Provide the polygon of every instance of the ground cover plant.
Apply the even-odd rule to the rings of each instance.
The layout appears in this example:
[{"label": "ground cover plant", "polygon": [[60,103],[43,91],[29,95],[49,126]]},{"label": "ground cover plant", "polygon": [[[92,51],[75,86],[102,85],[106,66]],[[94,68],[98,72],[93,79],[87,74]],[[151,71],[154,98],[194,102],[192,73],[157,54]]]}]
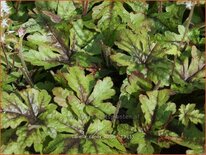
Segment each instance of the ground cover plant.
[{"label": "ground cover plant", "polygon": [[100,0],[64,1],[27,1],[11,2],[1,1],[1,110],[1,153],[6,154],[97,154],[124,154],[128,153],[135,154],[174,153],[203,154],[205,140],[204,136],[205,126],[204,118],[205,58],[204,54],[205,48],[205,8],[204,1],[186,2],[128,1],[104,1]]}]

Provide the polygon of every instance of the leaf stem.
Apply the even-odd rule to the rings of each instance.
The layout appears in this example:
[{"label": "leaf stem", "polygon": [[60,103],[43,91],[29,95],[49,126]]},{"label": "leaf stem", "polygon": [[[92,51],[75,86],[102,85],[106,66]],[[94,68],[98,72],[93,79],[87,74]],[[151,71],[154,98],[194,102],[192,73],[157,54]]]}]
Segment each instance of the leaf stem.
[{"label": "leaf stem", "polygon": [[114,127],[116,123],[117,117],[118,114],[121,106],[121,101],[118,101],[116,106],[116,110],[112,118],[112,126]]},{"label": "leaf stem", "polygon": [[23,38],[24,37],[20,38],[19,46],[20,46],[18,50],[18,54],[17,54],[20,59],[21,63],[23,68],[20,68],[25,77],[27,82],[28,82],[31,87],[33,87],[34,86],[30,76],[29,77],[29,72],[26,64],[23,56],[22,49],[22,42]]}]

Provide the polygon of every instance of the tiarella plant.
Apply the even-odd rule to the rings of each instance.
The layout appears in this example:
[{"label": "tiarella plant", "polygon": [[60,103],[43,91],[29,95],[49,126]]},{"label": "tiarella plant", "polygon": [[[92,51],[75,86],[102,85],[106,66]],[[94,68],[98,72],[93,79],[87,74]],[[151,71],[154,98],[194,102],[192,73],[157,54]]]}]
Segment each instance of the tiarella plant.
[{"label": "tiarella plant", "polygon": [[192,154],[204,154],[205,133],[204,111],[205,59],[204,55],[205,47],[205,38],[204,34],[205,22],[204,12],[205,8],[204,1],[192,2],[144,2],[128,0],[122,1],[82,0],[82,2],[74,1],[61,1],[55,0],[49,1],[22,2],[1,1],[1,81],[1,149],[3,154],[139,154],[183,153]]}]

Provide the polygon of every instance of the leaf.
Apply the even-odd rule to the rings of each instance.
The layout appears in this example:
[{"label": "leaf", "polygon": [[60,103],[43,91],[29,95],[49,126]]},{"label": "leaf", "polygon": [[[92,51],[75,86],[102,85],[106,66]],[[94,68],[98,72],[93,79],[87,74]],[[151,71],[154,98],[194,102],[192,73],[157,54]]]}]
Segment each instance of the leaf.
[{"label": "leaf", "polygon": [[204,114],[202,114],[198,111],[200,110],[195,110],[195,106],[197,105],[194,104],[190,104],[190,103],[186,105],[186,106],[182,104],[180,107],[179,112],[180,110],[179,119],[185,126],[188,126],[189,121],[190,121],[195,124],[200,123],[202,123],[203,122]]},{"label": "leaf", "polygon": [[58,8],[57,15],[58,15],[63,19],[68,20],[75,16],[77,13],[76,8],[73,2],[71,1],[62,1],[58,2]]},{"label": "leaf", "polygon": [[10,126],[12,128],[16,128],[20,123],[25,121],[31,124],[33,124],[37,121],[37,117],[42,113],[46,110],[45,109],[48,105],[51,99],[51,98],[45,90],[39,91],[35,89],[27,89],[21,92],[20,92],[19,96],[13,93],[9,94],[5,92],[3,94],[3,105],[2,103],[3,114],[2,116],[3,128],[6,128]]},{"label": "leaf", "polygon": [[122,146],[124,145],[120,143],[115,136],[112,137],[111,135],[110,138],[101,140],[106,144],[112,148],[114,148],[124,152],[126,152],[126,150],[124,146]]},{"label": "leaf", "polygon": [[167,103],[161,106],[157,109],[156,115],[155,122],[154,124],[155,128],[159,128],[163,126],[165,123],[166,122],[170,119],[170,117],[174,115],[176,111],[176,104],[171,102],[167,102]]},{"label": "leaf", "polygon": [[122,54],[116,53],[111,56],[112,61],[117,63],[117,66],[120,66],[127,67],[127,73],[131,74],[130,73],[137,70],[144,75],[149,78],[156,84],[160,81],[162,81],[161,82],[160,86],[169,85],[169,76],[172,70],[172,64],[168,58],[167,57],[168,54],[171,54],[171,45],[166,46],[165,44],[159,43],[155,43],[153,39],[149,35],[149,30],[145,29],[141,29],[135,32],[132,31],[128,29],[125,29],[125,31],[119,31],[119,37],[115,43],[118,47],[120,49],[128,53],[126,54]]},{"label": "leaf", "polygon": [[154,152],[154,148],[149,141],[146,141],[146,142],[139,145],[137,149],[137,152],[143,154],[153,154]]},{"label": "leaf", "polygon": [[166,53],[167,54],[171,55],[175,55],[180,56],[181,53],[180,52],[177,47],[178,46],[172,46],[171,49],[167,50]]},{"label": "leaf", "polygon": [[[116,1],[110,2],[112,1],[105,1],[100,4],[100,5],[93,7],[92,12],[92,19],[97,21],[97,27],[102,31],[103,37],[103,42],[107,45],[111,46],[113,45],[115,40],[118,36],[116,33],[117,33],[118,29],[120,29],[123,27],[123,23],[125,23],[129,20],[128,15],[129,17],[129,14],[123,6],[124,5],[120,2]],[[113,35],[112,36],[109,34],[113,33]]]},{"label": "leaf", "polygon": [[63,1],[57,2],[59,1],[54,1],[51,3],[49,3],[45,1],[43,2],[35,2],[35,3],[37,7],[42,9],[43,10],[49,10],[53,12],[56,12],[57,10],[57,15],[61,17],[62,19],[67,20],[68,20],[76,15],[76,9],[72,1]]},{"label": "leaf", "polygon": [[132,144],[140,144],[145,143],[145,134],[140,132],[138,132],[134,134],[133,133],[132,138],[130,142]]},{"label": "leaf", "polygon": [[[132,56],[140,57],[142,56],[144,60],[145,58],[143,56],[144,54],[149,52],[148,50],[148,46],[147,42],[148,38],[149,37],[147,33],[148,33],[146,29],[140,30],[136,32],[135,33],[127,29],[124,31],[119,31],[119,37],[117,41],[115,43],[119,48],[127,52]],[[141,39],[140,37],[141,35]]]},{"label": "leaf", "polygon": [[53,21],[51,22],[57,23],[61,22],[61,18],[58,16],[48,11],[42,11],[42,13],[49,17],[51,17],[49,18]]},{"label": "leaf", "polygon": [[[58,114],[54,115],[52,120],[49,120],[49,127],[54,128],[56,131],[61,132],[66,132],[74,135],[80,135],[84,133],[84,125],[89,121],[89,117],[82,111],[80,112],[85,115],[82,115],[83,118],[79,117],[81,118],[76,117],[72,110],[71,111],[65,108],[62,108],[61,111],[61,113],[56,113]],[[83,104],[82,106],[84,106]]]},{"label": "leaf", "polygon": [[[95,81],[94,76],[91,74],[85,76],[85,74],[84,70],[83,70],[78,67],[71,67],[68,69],[69,73],[65,73],[64,76],[68,82],[68,84],[76,93],[76,97],[73,95],[68,96],[68,99],[77,98],[74,100],[80,100],[78,101],[74,101],[77,102],[86,104],[85,109],[87,113],[91,116],[95,116],[100,118],[101,119],[105,118],[105,114],[110,115],[114,113],[116,109],[110,102],[106,101],[111,98],[115,93],[115,92],[112,88],[113,84],[110,77],[106,77],[102,80]],[[68,100],[69,104],[73,102]]]},{"label": "leaf", "polygon": [[126,93],[127,92],[130,94],[134,94],[134,96],[138,95],[141,91],[146,90],[150,90],[152,87],[151,81],[150,81],[146,78],[145,77],[145,76],[137,71],[135,72],[133,72],[128,78],[128,83],[125,89],[126,89]]},{"label": "leaf", "polygon": [[[102,103],[103,101],[108,99],[112,97],[115,93],[116,92],[112,89],[111,89],[113,85],[111,78],[107,77],[105,78],[101,81],[102,80],[97,81],[97,82],[92,93],[91,94],[89,100],[91,100],[93,104],[95,104]],[[100,91],[101,93],[101,94],[99,93]]]},{"label": "leaf", "polygon": [[113,150],[108,146],[102,142],[103,141],[97,139],[97,140],[92,141],[94,142],[90,141],[87,140],[83,146],[83,152],[89,154],[87,153],[92,154],[98,153],[99,154],[107,153],[111,154],[113,153],[117,153],[117,151]]},{"label": "leaf", "polygon": [[77,93],[77,97],[83,102],[86,102],[87,100],[87,96],[90,94],[95,83],[94,78],[91,74],[86,76],[85,75],[84,70],[83,70],[78,67],[70,67],[68,71],[69,71],[69,75],[68,73],[64,74],[65,77],[68,82],[68,85]]},{"label": "leaf", "polygon": [[28,21],[21,25],[23,26],[21,26],[24,30],[25,28],[25,35],[27,33],[42,32],[42,28],[41,27],[37,22],[35,19],[31,18],[28,20]]},{"label": "leaf", "polygon": [[2,66],[2,75],[1,73],[2,77],[2,89],[3,91],[7,91],[9,89],[14,89],[10,86],[10,82],[11,83],[18,81],[18,80],[22,75],[22,73],[20,72],[12,71],[11,73],[7,74],[6,68],[3,68]]},{"label": "leaf", "polygon": [[67,103],[66,97],[69,96],[70,92],[66,89],[64,89],[60,87],[57,87],[52,90],[52,91],[54,95],[55,95],[54,100],[57,104],[63,107],[67,107],[68,106]]},{"label": "leaf", "polygon": [[2,153],[6,154],[10,154],[14,153],[19,154],[29,154],[29,152],[24,150],[17,142],[10,142],[9,144],[5,146],[6,145],[2,145],[1,147]]},{"label": "leaf", "polygon": [[[24,44],[25,42],[25,46],[23,46],[25,49],[23,53],[25,60],[29,62],[34,65],[40,66],[44,66],[45,69],[48,69],[52,67],[60,65],[60,63],[64,63],[68,65],[70,56],[71,53],[69,49],[66,45],[66,40],[68,40],[63,37],[62,30],[57,30],[57,26],[53,26],[46,18],[40,15],[39,14],[39,18],[34,21],[32,20],[27,22],[22,25],[22,28],[25,30],[25,34],[29,34],[27,36],[27,41],[23,41]],[[39,26],[34,26],[34,24],[38,25]]]},{"label": "leaf", "polygon": [[29,50],[29,51],[24,53],[25,60],[29,62],[34,65],[40,66],[44,66],[45,69],[48,69],[56,66],[60,64],[57,61],[57,64],[54,60],[54,62],[50,61],[59,57],[59,55],[55,53],[52,53],[52,51],[48,49],[40,47],[39,50],[40,51],[33,50]]},{"label": "leaf", "polygon": [[48,144],[43,150],[44,153],[51,153],[55,154],[56,153],[60,153],[64,151],[64,147],[66,139],[70,138],[70,135],[66,134],[58,134],[58,136],[53,140],[48,143]]},{"label": "leaf", "polygon": [[134,131],[133,132],[134,128],[133,127],[127,124],[119,124],[117,127],[118,134],[124,137],[125,136],[130,136]]},{"label": "leaf", "polygon": [[104,136],[111,133],[112,129],[111,125],[112,125],[110,121],[104,120],[102,121],[98,120],[94,120],[94,122],[88,127],[87,134],[92,135]]},{"label": "leaf", "polygon": [[[147,92],[147,97],[146,95],[142,95],[142,93],[139,97],[139,98],[141,105],[142,112],[144,113],[145,121],[146,123],[150,124],[152,120],[152,117],[154,117],[154,113],[158,113],[158,111],[156,112],[154,111],[158,109],[158,107],[164,106],[169,98],[169,91],[167,90],[162,90],[158,91],[157,90],[153,91]],[[173,109],[175,108],[172,108],[172,113],[174,113]],[[173,107],[174,105],[172,104],[171,106]],[[168,109],[169,111],[171,110],[169,109]],[[170,106],[169,104],[168,106]]]},{"label": "leaf", "polygon": [[191,57],[192,55],[191,62],[189,58],[190,57],[184,57],[183,60],[179,59],[175,66],[175,72],[173,78],[175,82],[174,83],[172,86],[173,89],[177,91],[185,93],[189,93],[197,89],[204,89],[203,84],[204,86],[204,81],[205,73],[204,75],[205,62],[204,53],[199,52],[195,46],[192,46],[191,53]]},{"label": "leaf", "polygon": [[131,61],[131,60],[130,56],[127,55],[122,53],[118,53],[110,56],[113,62],[114,60],[116,62],[118,66],[128,66],[132,65],[130,61]]},{"label": "leaf", "polygon": [[170,82],[169,79],[170,81],[170,75],[172,71],[172,66],[171,62],[167,59],[156,59],[154,58],[153,62],[148,65],[148,70],[149,68],[148,74],[148,78],[152,80],[157,86],[158,82],[160,82],[160,87],[163,86],[168,86]]},{"label": "leaf", "polygon": [[1,141],[2,145],[5,145],[9,143],[13,135],[15,134],[16,130],[11,128],[9,129],[7,129],[3,130],[2,128],[1,133],[2,133],[1,136]]},{"label": "leaf", "polygon": [[[117,18],[119,15],[125,23],[128,19],[127,18],[128,13],[124,8],[121,2],[116,2],[118,1],[112,2],[108,2],[106,1],[93,8],[93,12],[92,15],[93,19],[99,20],[98,22],[98,26],[101,28],[103,28],[103,25],[105,28],[108,27],[111,23],[118,24],[114,21],[118,19]],[[113,25],[114,27],[116,26],[114,25]]]},{"label": "leaf", "polygon": [[18,129],[16,133],[18,137],[17,141],[19,145],[23,148],[30,147],[33,143],[35,151],[40,152],[42,152],[43,146],[43,142],[45,139],[45,137],[49,134],[44,131],[42,132],[40,128],[40,127],[36,126],[35,130],[28,130],[28,128],[27,127],[23,127],[19,129]]},{"label": "leaf", "polygon": [[159,19],[155,22],[160,23],[169,30],[171,31],[175,31],[178,25],[180,25],[182,23],[183,15],[185,11],[185,7],[179,5],[179,6],[173,3],[173,4],[170,5],[165,8],[166,11],[164,11],[160,13],[154,13],[153,12],[152,17],[156,17],[154,18]]},{"label": "leaf", "polygon": [[[74,39],[76,43],[77,46],[81,48],[85,48],[83,49],[89,52],[89,53],[93,53],[93,54],[97,53],[101,53],[100,52],[98,48],[100,48],[98,44],[98,40],[101,38],[101,35],[97,35],[97,33],[95,32],[89,31],[88,29],[84,28],[84,21],[81,19],[78,20],[73,22],[72,23],[73,26],[70,32],[71,33],[70,38],[70,40]],[[97,48],[95,52],[93,48],[92,50],[92,46],[96,46]],[[97,42],[95,42],[96,40]]]},{"label": "leaf", "polygon": [[[48,125],[48,121],[49,117],[56,108],[56,106],[52,104],[49,104],[51,98],[48,94],[47,91],[43,90],[40,91],[32,88],[29,88],[22,91],[18,94],[13,94],[15,93],[8,94],[4,92],[5,96],[3,99],[4,103],[2,106],[3,110],[2,109],[3,113],[2,120],[4,124],[3,128],[6,128],[10,126],[12,128],[16,128],[17,142],[19,146],[23,149],[27,147],[30,147],[33,143],[34,147],[35,152],[42,152],[43,146],[43,140],[44,142],[46,136],[50,136],[53,137],[55,136],[55,132],[53,132],[51,128]],[[21,126],[18,125],[23,122],[27,122],[22,124],[21,125]],[[16,150],[15,153],[17,152]]]},{"label": "leaf", "polygon": [[137,151],[137,153],[141,153],[145,154],[143,153],[147,153],[149,154],[154,153],[154,149],[153,146],[152,146],[150,141],[149,141],[145,138],[145,134],[140,132],[138,132],[134,134],[133,133],[132,138],[130,142],[132,144],[138,144]]},{"label": "leaf", "polygon": [[135,1],[125,1],[125,3],[129,5],[135,13],[139,12],[142,13],[146,13],[144,12],[148,11],[148,9],[149,5],[147,3]]}]

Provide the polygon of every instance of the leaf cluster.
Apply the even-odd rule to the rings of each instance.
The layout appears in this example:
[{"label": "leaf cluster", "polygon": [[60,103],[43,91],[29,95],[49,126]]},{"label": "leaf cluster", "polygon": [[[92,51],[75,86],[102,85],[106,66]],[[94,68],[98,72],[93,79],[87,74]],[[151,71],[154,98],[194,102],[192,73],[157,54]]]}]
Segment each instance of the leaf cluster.
[{"label": "leaf cluster", "polygon": [[118,1],[86,0],[81,3],[73,1],[55,1],[17,2],[8,2],[10,9],[9,19],[11,22],[8,27],[1,29],[5,35],[5,41],[1,43],[2,93],[2,104],[0,109],[2,121],[2,144],[1,149],[4,154],[116,154],[130,153],[132,154],[175,153],[173,147],[177,147],[181,152],[177,153],[197,154],[204,153],[204,110],[205,60],[204,53],[205,47],[204,24],[204,2],[193,3],[191,9],[187,6],[189,2],[182,3],[178,2],[162,2]]}]

